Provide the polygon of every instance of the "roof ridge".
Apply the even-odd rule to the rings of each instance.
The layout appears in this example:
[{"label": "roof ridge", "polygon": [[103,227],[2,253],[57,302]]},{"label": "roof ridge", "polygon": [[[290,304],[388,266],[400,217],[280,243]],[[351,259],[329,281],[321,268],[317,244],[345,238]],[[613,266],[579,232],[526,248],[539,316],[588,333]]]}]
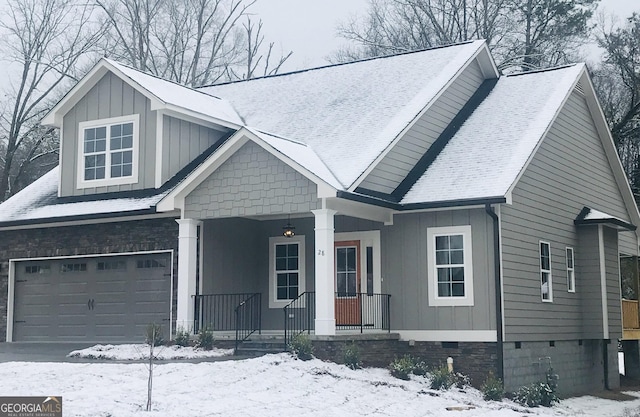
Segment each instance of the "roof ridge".
[{"label": "roof ridge", "polygon": [[461,42],[441,45],[420,49],[401,51],[397,53],[364,58],[346,62],[336,63],[301,69],[283,73],[274,74],[242,80],[229,81],[215,84],[203,85],[195,88],[198,89],[240,83],[263,79],[267,79],[303,73],[318,70],[365,62],[382,59],[390,58],[418,53],[469,44],[480,41],[481,40],[469,40]]}]

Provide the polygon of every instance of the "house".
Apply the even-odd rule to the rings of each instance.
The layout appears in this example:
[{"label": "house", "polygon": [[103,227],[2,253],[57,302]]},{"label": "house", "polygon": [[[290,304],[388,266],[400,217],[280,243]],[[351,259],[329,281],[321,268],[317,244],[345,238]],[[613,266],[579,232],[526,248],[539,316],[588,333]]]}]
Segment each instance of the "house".
[{"label": "house", "polygon": [[311,333],[327,357],[349,340],[359,343],[366,358],[385,362],[406,353],[442,362],[453,356],[455,368],[472,375],[478,384],[490,369],[502,377],[508,390],[541,379],[550,366],[560,377],[560,392],[566,394],[619,385],[617,343],[622,336],[619,256],[637,257],[640,217],[584,64],[513,75],[500,75],[484,40],[437,48],[191,90],[103,58],[41,121],[60,130],[60,165],[0,206],[0,310],[7,341],[95,341],[122,342],[140,339],[149,322],[162,323],[168,337],[178,329],[196,331],[204,327],[242,339],[252,334]]}]

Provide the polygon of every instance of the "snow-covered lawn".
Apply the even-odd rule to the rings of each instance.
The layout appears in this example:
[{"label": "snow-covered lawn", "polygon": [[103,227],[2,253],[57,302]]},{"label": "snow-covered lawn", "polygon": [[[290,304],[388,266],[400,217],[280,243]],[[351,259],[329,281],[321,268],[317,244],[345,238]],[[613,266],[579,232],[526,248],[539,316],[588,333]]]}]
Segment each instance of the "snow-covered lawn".
[{"label": "snow-covered lawn", "polygon": [[[425,377],[415,377],[410,381],[395,380],[385,369],[351,370],[344,366],[317,360],[305,362],[293,359],[287,353],[246,360],[197,363],[175,363],[159,364],[154,367],[153,413],[145,412],[147,382],[147,369],[145,364],[8,362],[0,365],[0,396],[62,395],[64,416],[139,416],[261,416],[403,416],[520,417],[524,415],[549,416],[622,416],[626,407],[634,410],[640,407],[640,392],[636,400],[624,402],[585,397],[566,400],[553,408],[525,409],[511,402],[485,402],[479,391],[469,388],[462,392],[454,388],[445,392],[431,390]],[[464,411],[447,411],[447,407],[471,407]]]},{"label": "snow-covered lawn", "polygon": [[[96,359],[125,360],[139,360],[149,357],[150,349],[150,345],[142,344],[101,345],[99,344],[85,349],[72,351],[68,356],[73,357]],[[161,360],[184,359],[209,358],[233,355],[233,349],[217,349],[207,350],[190,347],[173,346],[160,346],[154,348],[154,358]]]}]

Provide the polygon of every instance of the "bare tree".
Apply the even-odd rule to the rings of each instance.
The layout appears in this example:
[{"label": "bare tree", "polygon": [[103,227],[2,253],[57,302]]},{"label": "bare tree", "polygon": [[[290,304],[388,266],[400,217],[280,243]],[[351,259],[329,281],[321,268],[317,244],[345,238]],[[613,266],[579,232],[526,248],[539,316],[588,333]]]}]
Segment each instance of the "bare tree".
[{"label": "bare tree", "polygon": [[586,42],[589,29],[588,22],[599,0],[370,0],[368,11],[364,17],[354,18],[339,26],[338,33],[344,38],[352,41],[353,46],[334,53],[329,60],[336,61],[421,49],[475,39],[486,39],[496,59],[503,67],[516,66],[528,69],[550,66],[565,62],[575,46]]},{"label": "bare tree", "polygon": [[[134,67],[188,86],[200,86],[234,78],[248,78],[252,76],[261,60],[270,61],[273,45],[269,46],[266,58],[261,55],[263,38],[261,34],[262,22],[256,26],[249,21],[242,29],[240,19],[248,16],[248,10],[257,0],[186,0],[179,2],[164,0],[95,0],[105,15],[110,27],[109,36],[110,41],[105,49],[113,57]],[[291,53],[277,59],[274,67],[265,67],[263,74],[276,72]]]},{"label": "bare tree", "polygon": [[92,12],[91,7],[71,0],[9,0],[5,17],[0,24],[3,59],[7,61],[11,79],[2,104],[0,118],[0,141],[2,145],[0,159],[0,201],[16,191],[16,187],[30,182],[24,177],[33,169],[34,163],[57,151],[56,136],[52,130],[43,129],[38,123],[40,119],[50,108],[68,81],[78,80],[76,74],[82,59],[95,48],[102,35],[101,26],[96,26],[91,19]]}]

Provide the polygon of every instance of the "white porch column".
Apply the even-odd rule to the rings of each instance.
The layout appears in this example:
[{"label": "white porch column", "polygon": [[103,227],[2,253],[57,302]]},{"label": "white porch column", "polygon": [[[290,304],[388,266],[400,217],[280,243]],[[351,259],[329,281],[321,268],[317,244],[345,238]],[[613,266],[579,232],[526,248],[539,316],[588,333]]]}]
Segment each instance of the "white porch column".
[{"label": "white porch column", "polygon": [[189,332],[193,332],[194,314],[194,299],[191,297],[196,294],[197,249],[197,231],[198,221],[193,219],[181,219],[176,221],[179,225],[178,250],[178,278],[177,301],[177,328],[181,327]]},{"label": "white porch column", "polygon": [[315,299],[316,306],[315,331],[315,335],[335,335],[335,289],[334,266],[334,217],[336,211],[328,209],[311,210],[315,217]]}]

